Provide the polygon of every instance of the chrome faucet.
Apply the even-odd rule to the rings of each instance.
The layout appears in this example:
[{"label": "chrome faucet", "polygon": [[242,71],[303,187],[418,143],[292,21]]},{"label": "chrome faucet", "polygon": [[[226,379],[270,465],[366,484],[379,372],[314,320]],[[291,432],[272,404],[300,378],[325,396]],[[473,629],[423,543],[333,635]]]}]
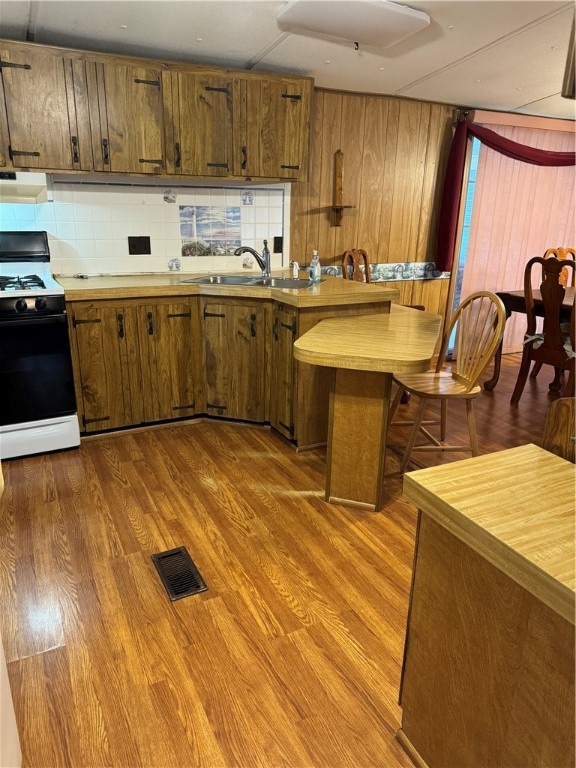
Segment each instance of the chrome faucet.
[{"label": "chrome faucet", "polygon": [[234,251],[235,256],[241,255],[246,252],[250,253],[256,260],[262,272],[262,277],[266,278],[270,277],[270,253],[267,244],[267,240],[263,240],[264,247],[261,255],[253,248],[246,246],[241,246]]}]

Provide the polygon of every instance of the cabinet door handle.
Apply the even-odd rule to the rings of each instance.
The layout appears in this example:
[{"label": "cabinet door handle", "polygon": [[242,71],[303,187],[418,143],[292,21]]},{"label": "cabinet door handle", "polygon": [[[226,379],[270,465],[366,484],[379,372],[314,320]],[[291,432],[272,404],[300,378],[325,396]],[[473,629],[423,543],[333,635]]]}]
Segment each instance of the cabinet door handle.
[{"label": "cabinet door handle", "polygon": [[103,161],[103,163],[107,165],[110,163],[109,148],[109,141],[106,139],[102,139]]},{"label": "cabinet door handle", "polygon": [[148,332],[149,336],[154,334],[154,320],[152,311],[147,313],[148,328]]},{"label": "cabinet door handle", "polygon": [[79,162],[78,140],[77,136],[72,136],[71,139],[73,154],[73,160],[74,164]]},{"label": "cabinet door handle", "polygon": [[278,340],[279,336],[278,335],[279,321],[278,317],[275,317],[274,319],[272,331],[275,340]]},{"label": "cabinet door handle", "polygon": [[122,339],[125,335],[124,322],[124,317],[122,313],[117,314],[118,330],[118,337]]},{"label": "cabinet door handle", "polygon": [[252,337],[256,337],[256,314],[251,314],[250,319],[251,320],[250,325],[250,329],[251,335]]},{"label": "cabinet door handle", "polygon": [[242,155],[243,161],[242,159],[241,167],[242,169],[246,169],[247,165],[247,148],[248,147],[244,146],[241,149]]},{"label": "cabinet door handle", "polygon": [[180,169],[181,165],[181,147],[180,143],[176,143],[175,146],[175,167]]}]

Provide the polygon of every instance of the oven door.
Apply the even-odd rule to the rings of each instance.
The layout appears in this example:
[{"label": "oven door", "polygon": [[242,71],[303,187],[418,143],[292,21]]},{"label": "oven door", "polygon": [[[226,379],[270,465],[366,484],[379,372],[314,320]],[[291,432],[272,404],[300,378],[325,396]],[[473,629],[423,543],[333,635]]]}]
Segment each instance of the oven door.
[{"label": "oven door", "polygon": [[0,426],[43,420],[77,413],[66,313],[49,316],[0,320],[0,380],[2,384],[2,396],[0,400]]}]

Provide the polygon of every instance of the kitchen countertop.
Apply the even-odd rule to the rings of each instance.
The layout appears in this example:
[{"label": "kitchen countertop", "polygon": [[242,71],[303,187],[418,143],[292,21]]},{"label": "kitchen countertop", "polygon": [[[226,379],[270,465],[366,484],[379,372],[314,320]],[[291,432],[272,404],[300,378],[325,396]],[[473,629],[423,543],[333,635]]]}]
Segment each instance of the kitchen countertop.
[{"label": "kitchen countertop", "polygon": [[404,494],[423,511],[535,596],[569,621],[574,623],[575,594],[575,520],[574,513],[576,470],[575,465],[532,444],[408,473],[404,476]]},{"label": "kitchen countertop", "polygon": [[[64,288],[67,301],[77,301],[174,297],[185,296],[224,296],[229,297],[271,299],[301,308],[328,305],[367,304],[383,301],[396,301],[399,297],[399,290],[377,283],[366,284],[334,277],[323,277],[321,283],[304,289],[287,289],[251,286],[238,286],[215,284],[182,283],[182,279],[201,278],[202,274],[178,273],[152,273],[154,274],[90,276],[86,279],[73,277],[57,277],[58,281]],[[292,273],[286,270],[281,272],[274,272],[273,276],[289,277]]]}]

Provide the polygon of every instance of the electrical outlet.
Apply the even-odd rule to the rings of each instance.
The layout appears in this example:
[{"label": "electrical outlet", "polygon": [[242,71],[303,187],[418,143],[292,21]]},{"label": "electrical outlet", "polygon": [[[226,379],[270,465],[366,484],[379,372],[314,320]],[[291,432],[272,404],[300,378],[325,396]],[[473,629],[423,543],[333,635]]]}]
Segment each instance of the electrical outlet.
[{"label": "electrical outlet", "polygon": [[147,255],[151,254],[151,245],[149,236],[128,236],[128,244],[129,254],[134,255]]},{"label": "electrical outlet", "polygon": [[275,236],[273,239],[273,253],[282,253],[283,251],[283,237],[281,236]]}]

